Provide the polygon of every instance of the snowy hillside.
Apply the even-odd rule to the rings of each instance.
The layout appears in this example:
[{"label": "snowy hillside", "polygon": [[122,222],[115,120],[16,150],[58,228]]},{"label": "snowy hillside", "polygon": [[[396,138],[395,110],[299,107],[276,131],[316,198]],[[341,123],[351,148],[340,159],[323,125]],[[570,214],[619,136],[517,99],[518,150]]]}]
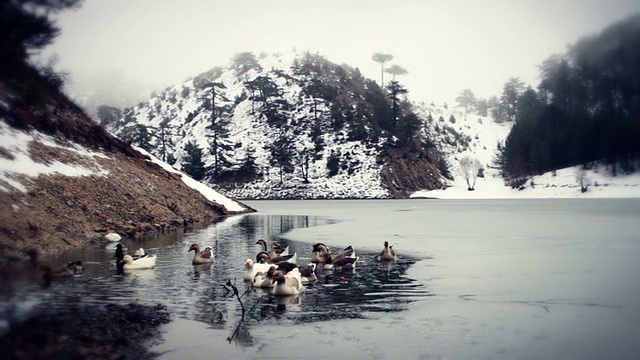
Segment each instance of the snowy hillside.
[{"label": "snowy hillside", "polygon": [[[145,141],[149,152],[184,172],[184,163],[191,156],[185,149],[194,143],[201,151],[205,167],[210,169],[216,165],[216,158],[210,150],[213,139],[211,101],[218,117],[225,121],[228,149],[223,154],[232,171],[238,171],[249,161],[254,163],[258,176],[214,182],[210,177],[202,180],[207,185],[233,197],[242,199],[325,198],[394,198],[389,186],[408,187],[400,183],[404,178],[395,171],[405,166],[386,168],[386,179],[383,175],[385,137],[370,136],[374,132],[368,123],[356,125],[352,122],[340,127],[332,126],[336,112],[335,103],[325,99],[319,91],[310,95],[311,84],[331,93],[331,97],[347,97],[353,110],[365,101],[364,81],[358,71],[345,65],[335,66],[319,55],[289,53],[283,54],[261,55],[257,62],[241,70],[237,64],[224,68],[214,68],[189,80],[159,92],[148,101],[123,111],[123,118],[107,126],[111,132],[138,145]],[[422,135],[430,141],[439,154],[443,154],[453,180],[447,180],[435,173],[432,190],[411,191],[413,197],[465,198],[640,196],[638,182],[631,177],[611,177],[603,167],[584,171],[577,167],[531,178],[520,191],[506,186],[497,169],[490,169],[498,143],[504,143],[513,123],[495,123],[492,118],[478,116],[472,111],[425,104],[414,105],[413,110],[423,122]],[[461,170],[461,159],[477,161],[484,175],[475,180],[474,192],[466,190],[469,186]],[[290,146],[292,161],[290,170],[273,162],[275,146]],[[265,88],[252,88],[248,85],[266,79],[274,94],[267,94]],[[576,177],[580,174],[589,181],[589,191],[582,193]],[[366,140],[353,134],[368,133]],[[388,174],[396,174],[391,181]]]},{"label": "snowy hillside", "polygon": [[[0,120],[0,136],[5,157],[0,155],[0,192],[8,193],[12,191],[27,192],[27,185],[31,184],[34,178],[42,176],[89,177],[107,177],[111,172],[99,163],[96,158],[107,159],[111,158],[107,154],[90,150],[78,144],[69,143],[63,146],[54,137],[35,131],[29,133],[17,130],[7,125],[4,120]],[[204,197],[225,207],[229,212],[244,212],[246,207],[237,202],[194,180],[184,174],[180,174],[185,185],[201,193]],[[58,160],[47,162],[34,161],[31,148],[42,145],[58,151],[67,151],[73,154],[75,163],[66,163]],[[168,165],[138,147],[137,150],[150,157],[151,161],[159,165],[169,172],[179,173]]]},{"label": "snowy hillside", "polygon": [[[427,124],[436,141],[446,155],[454,181],[447,182],[449,186],[445,189],[415,192],[412,197],[421,197],[451,199],[479,199],[528,198],[613,198],[640,197],[640,174],[622,175],[612,176],[604,165],[595,165],[590,169],[584,169],[580,165],[533,177],[526,182],[523,189],[513,189],[505,184],[498,170],[490,168],[498,142],[504,142],[511,128],[511,123],[496,123],[491,118],[481,117],[455,109],[451,111],[441,107],[423,105],[419,107],[419,114],[424,118],[434,118]],[[476,180],[474,191],[468,191],[466,181],[460,173],[460,159],[466,156],[477,159],[484,170],[484,177]],[[577,177],[583,177],[587,185],[587,191],[583,193]],[[449,121],[453,114],[455,122]]]},{"label": "snowy hillside", "polygon": [[[240,74],[235,68],[216,69],[188,81],[166,89],[145,103],[124,111],[124,117],[118,123],[109,125],[108,129],[120,138],[135,137],[141,126],[147,131],[157,134],[150,137],[148,151],[172,164],[180,171],[189,154],[184,149],[190,143],[196,144],[203,152],[204,165],[211,169],[215,164],[215,159],[209,151],[212,139],[211,122],[211,111],[207,110],[212,97],[212,88],[201,85],[204,82],[219,84],[215,88],[215,109],[232,109],[228,114],[228,142],[233,150],[223,154],[237,171],[251,156],[261,176],[240,185],[226,183],[221,185],[223,192],[238,198],[387,198],[391,196],[381,179],[380,149],[383,140],[366,141],[352,138],[353,125],[349,124],[337,129],[333,128],[335,113],[331,102],[304,93],[300,84],[307,84],[318,79],[320,86],[332,81],[339,82],[337,88],[357,77],[350,74],[338,75],[338,67],[328,70],[322,58],[306,54],[278,54],[262,57],[258,60],[259,66],[255,66]],[[294,167],[284,173],[273,163],[272,144],[282,140],[293,144]],[[253,100],[259,97],[248,90],[247,83],[265,78],[272,81],[280,92],[275,100]],[[316,67],[332,73],[326,76],[319,72],[311,76],[294,72],[297,64],[305,55],[308,62],[301,66]],[[286,127],[266,115],[267,101],[277,108],[277,115],[285,118]],[[354,103],[364,102],[362,95],[354,94],[350,88],[334,96],[351,96]],[[171,133],[163,145],[158,135],[159,129]],[[332,158],[336,159],[336,169],[332,172],[328,165]],[[324,129],[319,135],[316,127]]]},{"label": "snowy hillside", "polygon": [[489,117],[481,117],[472,112],[464,112],[457,108],[451,110],[438,106],[422,104],[416,107],[418,114],[427,121],[426,125],[431,136],[435,143],[447,156],[451,173],[455,178],[459,177],[459,160],[465,156],[478,159],[482,167],[489,173],[498,174],[489,168],[496,152],[497,142],[504,142],[511,128],[511,123],[498,123]]}]

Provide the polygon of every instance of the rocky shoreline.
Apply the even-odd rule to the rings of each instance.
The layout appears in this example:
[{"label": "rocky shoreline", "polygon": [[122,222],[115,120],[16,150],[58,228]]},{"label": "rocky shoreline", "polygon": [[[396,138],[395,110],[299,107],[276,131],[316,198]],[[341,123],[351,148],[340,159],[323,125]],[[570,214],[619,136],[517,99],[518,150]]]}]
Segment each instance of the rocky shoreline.
[{"label": "rocky shoreline", "polygon": [[0,338],[0,351],[5,359],[134,359],[138,360],[153,359],[159,355],[148,350],[149,344],[159,335],[161,326],[171,321],[167,307],[159,304],[154,306],[131,304],[126,305],[110,304],[102,306],[75,307],[37,315],[21,323],[12,325],[10,331]]}]

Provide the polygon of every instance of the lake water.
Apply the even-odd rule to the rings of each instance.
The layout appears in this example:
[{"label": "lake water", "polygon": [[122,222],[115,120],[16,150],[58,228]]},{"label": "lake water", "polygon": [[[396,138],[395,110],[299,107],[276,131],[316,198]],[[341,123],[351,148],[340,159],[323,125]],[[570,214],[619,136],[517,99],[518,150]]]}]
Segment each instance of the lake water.
[{"label": "lake water", "polygon": [[[22,271],[2,283],[2,312],[15,318],[44,306],[63,306],[69,303],[165,303],[174,315],[174,321],[165,327],[163,338],[153,349],[162,353],[161,359],[259,358],[460,359],[637,359],[640,331],[640,199],[547,200],[460,200],[454,201],[415,199],[407,200],[303,201],[246,201],[259,213],[234,217],[193,232],[165,236],[142,243],[123,242],[131,252],[140,245],[159,255],[157,269],[116,276],[112,251],[102,244],[44,260],[54,264],[80,259],[87,265],[84,273],[76,278],[53,282],[50,287],[42,288],[37,274]],[[259,247],[254,242],[260,238],[283,242],[298,252],[300,265],[309,261],[312,243],[322,242],[336,249],[352,244],[361,258],[354,272],[319,272],[320,281],[298,298],[279,300],[261,291],[246,291],[242,278],[244,259],[254,257]],[[212,265],[193,267],[188,247],[193,242],[214,247],[218,260]],[[400,255],[399,261],[388,267],[374,258],[388,240]],[[239,301],[223,288],[228,279],[236,284],[246,313],[243,319]]]}]

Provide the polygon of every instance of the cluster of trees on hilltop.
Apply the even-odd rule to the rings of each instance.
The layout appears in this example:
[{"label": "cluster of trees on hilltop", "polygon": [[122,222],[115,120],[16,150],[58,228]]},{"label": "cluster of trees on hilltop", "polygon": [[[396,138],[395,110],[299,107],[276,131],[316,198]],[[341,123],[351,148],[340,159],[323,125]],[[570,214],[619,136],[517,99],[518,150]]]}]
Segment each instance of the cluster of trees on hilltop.
[{"label": "cluster of trees on hilltop", "polygon": [[507,102],[508,118],[516,122],[504,144],[499,144],[494,165],[500,168],[506,177],[516,179],[566,167],[604,160],[615,175],[618,171],[631,172],[636,171],[640,152],[640,14],[608,28],[599,35],[585,38],[573,45],[566,54],[552,56],[540,66],[540,82],[537,89],[526,88],[513,79],[505,85],[503,100]]},{"label": "cluster of trees on hilltop", "polygon": [[[422,122],[413,111],[405,96],[407,90],[398,82],[392,79],[383,89],[374,81],[363,77],[357,68],[334,64],[317,54],[306,53],[294,60],[291,69],[262,69],[257,58],[250,51],[234,55],[230,69],[244,85],[242,92],[231,95],[223,84],[218,82],[223,70],[218,68],[194,77],[194,92],[178,91],[172,105],[168,107],[170,89],[166,90],[147,104],[140,104],[140,109],[146,107],[149,120],[156,118],[165,119],[157,125],[146,126],[137,122],[134,109],[124,109],[119,120],[113,108],[101,107],[98,114],[103,124],[113,124],[121,137],[147,150],[170,163],[175,162],[175,151],[184,151],[181,168],[198,180],[205,179],[220,184],[248,181],[260,176],[263,169],[258,167],[252,149],[247,150],[243,160],[232,154],[243,145],[230,138],[229,127],[235,106],[244,101],[250,102],[250,111],[256,118],[261,119],[277,134],[265,148],[269,155],[269,165],[279,172],[281,179],[295,172],[304,183],[308,181],[309,167],[323,157],[326,135],[342,131],[346,136],[342,141],[360,141],[373,148],[378,146],[398,148],[438,161],[433,149],[426,145],[421,132]],[[180,109],[183,100],[191,96],[197,96],[202,105],[184,119],[185,125],[197,118],[207,121],[207,149],[190,142],[182,149],[173,149],[172,134],[186,130],[168,127],[168,120],[176,118],[174,107]],[[342,172],[350,173],[360,166],[349,155],[333,151],[326,161],[327,175],[332,176]],[[299,98],[293,99],[285,96],[287,85],[297,85],[301,89]],[[205,158],[210,154],[213,165],[205,167]],[[401,71],[394,68],[392,75],[402,75]],[[296,141],[300,137],[311,141]],[[258,74],[247,74],[253,69]]]}]

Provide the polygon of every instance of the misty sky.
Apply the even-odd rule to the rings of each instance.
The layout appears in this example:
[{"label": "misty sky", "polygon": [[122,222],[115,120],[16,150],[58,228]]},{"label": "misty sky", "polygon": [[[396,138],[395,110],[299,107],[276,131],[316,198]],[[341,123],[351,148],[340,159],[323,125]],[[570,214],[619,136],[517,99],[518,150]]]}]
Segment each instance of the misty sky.
[{"label": "misty sky", "polygon": [[147,92],[175,84],[215,66],[227,66],[234,54],[245,51],[270,53],[308,50],[325,56],[331,62],[358,67],[365,76],[380,81],[380,65],[370,59],[376,51],[395,56],[389,64],[397,64],[408,70],[409,74],[396,78],[409,90],[412,100],[455,103],[455,96],[468,87],[479,97],[499,95],[506,80],[516,76],[535,87],[538,82],[538,65],[552,54],[566,52],[567,47],[582,37],[596,34],[608,25],[640,12],[640,0],[403,0],[394,1],[364,0],[192,0],[180,1],[158,0],[85,0],[81,9],[62,13],[58,19],[63,33],[42,55],[56,54],[59,58],[58,69],[71,73],[72,87],[106,89],[118,82],[144,85]]}]

